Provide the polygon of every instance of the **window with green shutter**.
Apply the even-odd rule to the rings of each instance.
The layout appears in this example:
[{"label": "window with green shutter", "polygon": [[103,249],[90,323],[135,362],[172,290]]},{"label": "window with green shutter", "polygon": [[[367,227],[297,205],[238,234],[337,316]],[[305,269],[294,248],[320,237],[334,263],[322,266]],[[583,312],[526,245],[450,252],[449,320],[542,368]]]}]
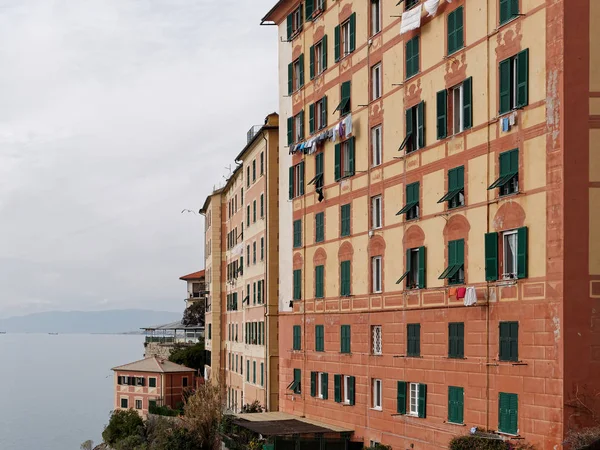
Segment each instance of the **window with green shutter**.
[{"label": "window with green shutter", "polygon": [[347,81],[342,83],[340,89],[340,102],[334,111],[334,112],[339,111],[341,116],[344,116],[351,112],[351,82]]},{"label": "window with green shutter", "polygon": [[499,419],[498,430],[501,432],[514,435],[518,434],[518,394],[499,392]]},{"label": "window with green shutter", "polygon": [[294,372],[293,391],[294,393],[299,394],[301,393],[301,369],[294,369],[293,374]]},{"label": "window with green shutter", "polygon": [[327,35],[324,35],[322,39],[314,45],[310,47],[310,78],[311,80],[322,73],[327,69]]},{"label": "window with green shutter", "polygon": [[320,387],[320,398],[324,399],[328,399],[328,373],[321,373],[320,376],[321,380]]},{"label": "window with green shutter", "polygon": [[256,384],[256,361],[253,361],[253,374],[252,383],[255,384]]},{"label": "window with green shutter", "polygon": [[407,410],[407,383],[404,381],[397,381],[397,413],[402,415],[406,414]]},{"label": "window with green shutter", "polygon": [[299,32],[302,28],[304,16],[303,18],[303,6],[301,3],[298,8],[297,8],[291,13],[287,17],[287,39],[288,41],[292,40],[295,36],[299,34]]},{"label": "window with green shutter", "polygon": [[340,237],[350,236],[351,224],[351,204],[342,205],[340,210],[341,212]]},{"label": "window with green shutter", "polygon": [[264,363],[261,362],[260,367],[260,386],[263,387],[264,385]]},{"label": "window with green shutter", "polygon": [[439,279],[448,279],[449,284],[460,284],[464,283],[464,239],[448,241],[448,266],[438,278]]},{"label": "window with green shutter", "polygon": [[448,202],[448,208],[450,209],[462,206],[465,204],[464,189],[464,166],[461,166],[448,170],[448,192],[437,202],[440,203]]},{"label": "window with green shutter", "polygon": [[396,215],[406,214],[406,220],[411,220],[415,219],[419,217],[420,193],[420,182],[416,182],[410,184],[406,186],[406,201],[405,205]]},{"label": "window with green shutter", "polygon": [[315,176],[314,181],[316,189],[322,188],[324,184],[324,156],[323,151],[315,155]]},{"label": "window with green shutter", "polygon": [[293,247],[296,248],[302,247],[302,221],[303,220],[299,219],[293,222]]},{"label": "window with green shutter", "polygon": [[340,296],[351,296],[351,261],[342,261],[340,265]]},{"label": "window with green shutter", "polygon": [[315,267],[315,298],[323,298],[324,296],[324,265],[320,265]]},{"label": "window with green shutter", "polygon": [[447,137],[448,128],[447,119],[447,101],[448,95],[447,90],[438,91],[436,97],[437,115],[437,139],[443,139]]},{"label": "window with green shutter", "polygon": [[247,358],[246,377],[246,382],[250,382],[250,362]]},{"label": "window with green shutter", "polygon": [[500,18],[499,22],[501,26],[514,18],[519,16],[519,0],[499,0],[499,13]]},{"label": "window with green shutter", "polygon": [[515,362],[518,361],[518,338],[519,322],[499,322],[499,357],[500,361],[511,361]]},{"label": "window with green shutter", "polygon": [[460,49],[464,47],[464,43],[463,20],[464,22],[463,14],[464,8],[461,6],[448,14],[447,29],[448,33],[447,37],[448,45],[448,55],[452,54]]},{"label": "window with green shutter", "polygon": [[464,420],[464,390],[462,387],[448,386],[448,422],[456,424],[463,424]]},{"label": "window with green shutter", "polygon": [[405,150],[407,154],[425,147],[425,103],[423,101],[418,104],[410,108],[405,111],[406,121],[406,136],[399,149],[399,151]]},{"label": "window with green shutter", "polygon": [[415,36],[415,37],[409,40],[406,44],[405,52],[406,56],[405,62],[406,70],[406,79],[410,78],[415,75],[419,72],[419,36]]},{"label": "window with green shutter", "polygon": [[485,267],[486,281],[497,281],[499,272],[498,261],[498,233],[494,232],[490,233],[485,233]]},{"label": "window with green shutter", "polygon": [[342,325],[341,328],[341,353],[350,353],[351,351],[351,326],[349,325]]},{"label": "window with green shutter", "polygon": [[519,149],[514,149],[509,151],[501,153],[499,156],[499,177],[488,188],[488,190],[499,188],[500,189],[499,196],[504,196],[517,193],[519,189],[518,183],[519,179]]},{"label": "window with green shutter", "polygon": [[253,202],[253,223],[255,223],[257,218],[257,203],[255,199]]},{"label": "window with green shutter", "polygon": [[449,323],[448,344],[448,358],[464,358],[464,322],[458,323]]},{"label": "window with green shutter", "polygon": [[407,324],[407,356],[412,357],[420,357],[420,324]]},{"label": "window with green shutter", "polygon": [[293,328],[293,350],[301,350],[301,326],[299,325],[294,325]]},{"label": "window with green shutter", "polygon": [[346,375],[345,380],[347,379],[347,388],[345,391],[345,402],[350,405],[355,405],[355,388],[356,380],[354,376],[347,376]]},{"label": "window with green shutter", "polygon": [[324,326],[322,325],[316,325],[315,328],[315,351],[319,352],[323,352],[324,350]]},{"label": "window with green shutter", "polygon": [[315,216],[315,242],[319,243],[324,241],[324,212],[320,212],[322,213],[317,213]]},{"label": "window with green shutter", "polygon": [[420,247],[418,248],[407,249],[406,254],[406,261],[405,272],[395,284],[399,284],[406,279],[406,289],[414,289],[418,288],[422,289],[426,287],[426,251],[425,247]]},{"label": "window with green shutter", "polygon": [[310,393],[311,397],[316,397],[317,395],[318,372],[312,371],[310,375],[311,384],[310,385]]},{"label": "window with green shutter", "polygon": [[299,300],[302,298],[301,294],[302,274],[302,270],[300,269],[296,269],[293,273],[293,299],[295,300]]},{"label": "window with green shutter", "polygon": [[528,48],[514,56],[500,62],[499,67],[499,114],[504,114],[514,109],[521,108],[528,105],[528,87],[529,65]]},{"label": "window with green shutter", "polygon": [[338,374],[334,374],[334,400],[337,404],[342,402],[342,375]]}]

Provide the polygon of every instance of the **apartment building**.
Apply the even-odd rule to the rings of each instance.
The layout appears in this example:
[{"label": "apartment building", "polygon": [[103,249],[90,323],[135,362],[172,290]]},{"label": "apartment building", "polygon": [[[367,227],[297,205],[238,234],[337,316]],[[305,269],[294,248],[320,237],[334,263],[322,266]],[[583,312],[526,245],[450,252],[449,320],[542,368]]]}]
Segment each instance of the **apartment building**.
[{"label": "apartment building", "polygon": [[465,434],[473,427],[491,430],[504,439],[525,439],[542,449],[559,448],[568,429],[589,421],[583,408],[574,407],[575,395],[591,397],[600,390],[600,149],[600,75],[598,33],[592,25],[600,16],[600,3],[588,0],[339,0],[279,0],[262,22],[278,26],[280,111],[281,115],[279,281],[280,411],[353,429],[353,440],[391,445],[393,449],[445,447],[452,436]]},{"label": "apartment building", "polygon": [[[245,405],[257,401],[268,410],[277,410],[279,394],[278,369],[277,287],[278,259],[277,255],[278,221],[277,187],[278,181],[278,114],[270,114],[263,125],[254,127],[248,132],[247,144],[235,159],[237,166],[223,188],[217,190],[208,197],[201,211],[206,217],[205,245],[207,282],[209,292],[206,316],[207,348],[211,356],[206,372],[223,385],[228,408],[237,412]],[[214,356],[219,353],[218,362]]]}]

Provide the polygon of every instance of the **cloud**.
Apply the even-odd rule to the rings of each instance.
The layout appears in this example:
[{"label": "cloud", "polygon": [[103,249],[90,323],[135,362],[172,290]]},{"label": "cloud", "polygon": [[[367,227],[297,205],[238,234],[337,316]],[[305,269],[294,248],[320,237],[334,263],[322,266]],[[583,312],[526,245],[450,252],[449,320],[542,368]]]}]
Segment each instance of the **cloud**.
[{"label": "cloud", "polygon": [[141,307],[175,311],[183,309],[184,285],[177,277],[203,267],[203,222],[201,216],[180,213],[183,208],[197,210],[244,145],[246,130],[277,109],[277,39],[274,27],[259,27],[260,16],[272,6],[273,0],[234,1],[222,0],[90,0],[81,3],[70,0],[5,0],[0,7],[0,167],[0,316],[52,309],[97,309],[103,307]]}]

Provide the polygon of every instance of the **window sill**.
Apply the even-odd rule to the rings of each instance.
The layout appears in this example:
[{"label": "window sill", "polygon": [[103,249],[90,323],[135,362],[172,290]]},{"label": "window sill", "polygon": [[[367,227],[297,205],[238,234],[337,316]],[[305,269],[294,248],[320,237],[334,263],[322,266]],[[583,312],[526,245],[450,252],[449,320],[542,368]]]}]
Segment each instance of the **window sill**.
[{"label": "window sill", "polygon": [[499,23],[497,30],[504,27],[505,26],[510,24],[522,16],[520,15],[515,15],[517,16],[513,16],[507,20],[501,23]]},{"label": "window sill", "polygon": [[381,353],[371,353],[370,357],[371,356],[376,357],[381,357],[384,355]]},{"label": "window sill", "polygon": [[373,411],[377,411],[381,412],[383,411],[381,407],[371,407],[373,408],[369,408]]},{"label": "window sill", "polygon": [[460,205],[452,207],[449,206],[448,209],[448,211],[452,211],[457,210],[466,206],[467,205],[464,204]]},{"label": "window sill", "polygon": [[420,72],[418,72],[416,73],[406,77],[405,80],[405,82],[407,82],[419,75]]},{"label": "window sill", "polygon": [[452,57],[466,48],[463,44],[463,47],[460,48],[455,50],[452,52],[448,52],[448,54],[444,57],[447,59],[451,57]]},{"label": "window sill", "polygon": [[499,435],[503,435],[512,437],[516,438],[521,436],[517,433],[515,434],[498,430],[494,432]]},{"label": "window sill", "polygon": [[514,192],[506,194],[499,194],[498,200],[501,200],[506,198],[509,197],[517,195],[521,193],[520,191],[515,191],[517,192]]},{"label": "window sill", "polygon": [[447,421],[443,422],[449,425],[459,426],[464,427],[467,425],[463,423],[457,423],[449,421]]},{"label": "window sill", "polygon": [[381,34],[381,30],[378,31],[372,34],[371,35],[370,37],[371,39],[374,38],[380,34]]}]

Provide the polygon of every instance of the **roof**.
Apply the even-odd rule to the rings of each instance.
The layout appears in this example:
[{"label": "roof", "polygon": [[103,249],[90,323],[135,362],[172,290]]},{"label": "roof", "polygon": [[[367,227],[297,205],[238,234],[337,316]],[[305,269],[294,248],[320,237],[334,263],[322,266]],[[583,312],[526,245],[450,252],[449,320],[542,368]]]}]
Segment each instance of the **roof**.
[{"label": "roof", "polygon": [[244,155],[252,146],[261,135],[263,131],[272,130],[278,130],[279,126],[278,120],[279,115],[275,112],[268,115],[265,120],[265,124],[255,133],[253,137],[236,157],[234,161],[239,161]]},{"label": "roof", "polygon": [[181,280],[187,281],[188,280],[198,280],[205,277],[205,270],[201,270],[196,272],[185,275],[179,278]]},{"label": "roof", "polygon": [[145,327],[140,329],[147,330],[203,330],[204,328],[203,326],[195,325],[184,325],[181,321],[172,322],[167,324]]},{"label": "roof", "polygon": [[196,372],[196,370],[180,365],[174,363],[167,360],[160,360],[155,357],[152,357],[112,368],[113,371],[127,371],[161,373]]},{"label": "roof", "polygon": [[234,424],[266,436],[281,435],[295,435],[319,433],[342,433],[353,432],[354,430],[350,428],[336,426],[289,414],[282,412],[266,412],[268,413],[240,414],[235,414],[236,419],[234,420]]},{"label": "roof", "polygon": [[279,0],[271,9],[261,20],[261,24],[263,24],[266,22],[272,21],[272,14],[279,9],[281,5],[285,3],[288,0]]},{"label": "roof", "polygon": [[223,191],[223,188],[220,188],[215,190],[209,195],[208,195],[202,207],[199,211],[200,214],[206,214],[208,207],[209,204],[213,196],[219,194]]}]

